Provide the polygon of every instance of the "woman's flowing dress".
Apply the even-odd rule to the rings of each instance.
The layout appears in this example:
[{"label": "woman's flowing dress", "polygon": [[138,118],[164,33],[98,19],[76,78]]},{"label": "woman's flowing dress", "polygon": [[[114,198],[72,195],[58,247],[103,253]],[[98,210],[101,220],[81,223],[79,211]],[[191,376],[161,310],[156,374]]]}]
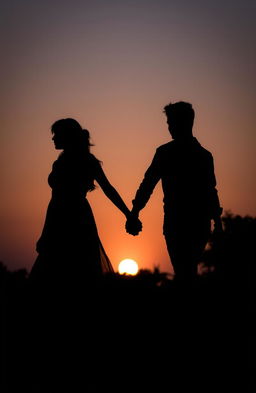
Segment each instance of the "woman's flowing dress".
[{"label": "woman's flowing dress", "polygon": [[81,285],[88,283],[106,272],[114,272],[111,264],[103,248],[99,238],[96,225],[91,208],[86,197],[87,192],[92,189],[93,181],[100,167],[99,161],[91,154],[85,156],[81,156],[63,152],[53,164],[52,172],[49,174],[48,182],[52,190],[52,196],[47,211],[45,222],[41,236],[37,244],[37,250],[39,254],[32,269],[30,276],[31,280],[40,280],[40,282],[51,283],[57,282],[58,284],[71,285],[76,285],[77,282]]}]

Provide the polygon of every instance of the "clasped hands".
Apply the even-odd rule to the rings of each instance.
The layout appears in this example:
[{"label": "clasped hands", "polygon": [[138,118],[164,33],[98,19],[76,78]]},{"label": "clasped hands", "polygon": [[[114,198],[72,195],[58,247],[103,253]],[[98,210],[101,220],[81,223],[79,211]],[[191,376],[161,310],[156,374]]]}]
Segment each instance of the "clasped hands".
[{"label": "clasped hands", "polygon": [[139,216],[135,213],[131,212],[130,213],[127,217],[126,226],[125,224],[126,232],[134,236],[137,236],[142,230],[142,224],[138,217]]}]

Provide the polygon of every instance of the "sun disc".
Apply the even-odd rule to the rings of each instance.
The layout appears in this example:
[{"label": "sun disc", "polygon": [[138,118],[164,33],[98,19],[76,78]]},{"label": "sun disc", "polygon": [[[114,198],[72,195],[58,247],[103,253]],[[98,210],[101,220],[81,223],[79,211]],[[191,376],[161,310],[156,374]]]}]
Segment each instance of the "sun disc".
[{"label": "sun disc", "polygon": [[118,267],[118,270],[120,274],[136,275],[138,272],[138,266],[137,262],[131,259],[125,259],[121,261]]}]

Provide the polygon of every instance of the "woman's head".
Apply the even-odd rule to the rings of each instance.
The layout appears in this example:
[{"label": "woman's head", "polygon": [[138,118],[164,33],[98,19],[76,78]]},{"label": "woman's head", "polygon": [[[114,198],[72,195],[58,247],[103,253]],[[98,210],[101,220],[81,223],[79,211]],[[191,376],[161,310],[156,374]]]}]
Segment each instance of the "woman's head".
[{"label": "woman's head", "polygon": [[52,140],[54,140],[55,148],[59,150],[73,150],[77,151],[77,150],[89,152],[90,146],[91,146],[90,141],[90,135],[88,130],[82,128],[80,124],[74,119],[70,118],[65,118],[67,119],[62,119],[58,120],[52,125],[51,129],[53,136]]}]

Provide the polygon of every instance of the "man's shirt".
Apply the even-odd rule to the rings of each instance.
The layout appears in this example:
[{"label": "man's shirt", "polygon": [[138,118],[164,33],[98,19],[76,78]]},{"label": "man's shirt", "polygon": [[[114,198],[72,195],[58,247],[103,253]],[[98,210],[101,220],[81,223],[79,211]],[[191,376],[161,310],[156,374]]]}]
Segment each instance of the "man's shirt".
[{"label": "man's shirt", "polygon": [[216,188],[216,181],[214,171],[214,167],[212,154],[201,146],[196,138],[192,137],[185,141],[174,140],[157,148],[155,155],[151,164],[147,170],[133,201],[134,208],[140,210],[146,205],[157,183],[161,178],[164,197],[164,204],[165,220],[170,218],[174,219],[184,217],[193,219],[197,217],[213,218],[220,215],[221,211],[219,200]]}]

